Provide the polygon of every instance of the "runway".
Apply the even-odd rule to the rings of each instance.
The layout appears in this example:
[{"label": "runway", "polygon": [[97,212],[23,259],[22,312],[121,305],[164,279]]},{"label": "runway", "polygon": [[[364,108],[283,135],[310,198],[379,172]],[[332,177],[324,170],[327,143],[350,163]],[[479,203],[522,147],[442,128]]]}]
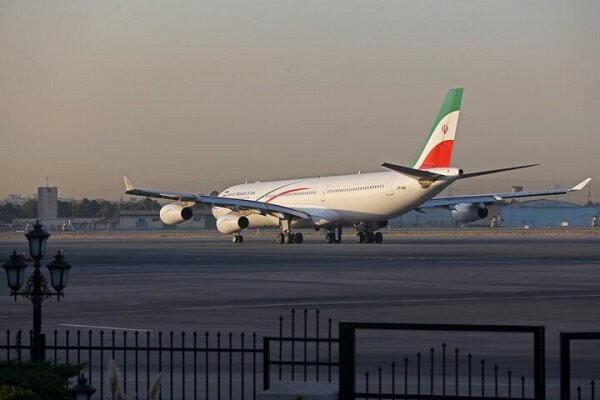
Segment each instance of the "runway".
[{"label": "runway", "polygon": [[[558,355],[558,334],[562,331],[600,331],[598,312],[600,308],[600,237],[591,235],[575,236],[504,236],[462,235],[458,232],[436,235],[388,235],[383,244],[357,245],[348,234],[343,244],[326,245],[320,236],[308,236],[303,245],[277,245],[270,235],[246,235],[245,243],[235,245],[226,237],[174,235],[162,238],[160,234],[129,238],[105,236],[76,238],[57,235],[48,241],[48,254],[64,248],[67,259],[73,266],[64,297],[59,304],[53,299],[44,301],[43,330],[110,329],[165,331],[255,332],[259,335],[275,335],[281,314],[287,319],[290,310],[319,310],[323,318],[332,318],[334,325],[340,321],[408,322],[466,324],[545,325],[548,358],[555,363]],[[4,296],[0,298],[0,328],[5,329],[31,329],[31,304],[22,298],[13,303],[3,282]],[[7,256],[14,249],[26,252],[26,239],[0,238],[0,254]],[[371,358],[387,349],[383,343],[381,349],[374,345],[364,357]],[[558,376],[558,368],[552,367],[546,372],[550,378]]]}]

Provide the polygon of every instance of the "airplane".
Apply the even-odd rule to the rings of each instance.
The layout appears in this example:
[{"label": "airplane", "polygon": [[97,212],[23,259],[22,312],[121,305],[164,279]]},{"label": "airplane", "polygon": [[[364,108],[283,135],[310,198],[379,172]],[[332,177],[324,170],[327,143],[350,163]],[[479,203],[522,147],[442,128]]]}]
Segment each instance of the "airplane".
[{"label": "airplane", "polygon": [[303,235],[298,229],[326,230],[326,243],[341,243],[344,226],[354,228],[356,241],[360,243],[381,243],[384,235],[378,230],[387,226],[389,220],[413,210],[421,212],[433,207],[443,207],[449,209],[457,222],[466,223],[485,218],[488,214],[487,206],[503,200],[527,197],[562,194],[582,190],[592,178],[586,179],[572,188],[442,197],[435,197],[455,181],[508,171],[532,167],[539,164],[532,164],[474,172],[464,172],[450,164],[463,94],[463,88],[454,88],[449,90],[441,106],[424,147],[411,168],[386,162],[381,165],[386,171],[266,182],[245,183],[229,187],[216,196],[141,189],[136,189],[125,175],[124,180],[126,188],[125,194],[173,200],[161,208],[160,215],[162,222],[168,225],[178,224],[193,217],[192,206],[197,203],[209,205],[216,220],[217,229],[222,233],[232,234],[233,243],[243,243],[243,229],[272,227],[279,228],[275,241],[280,244],[303,243]]}]

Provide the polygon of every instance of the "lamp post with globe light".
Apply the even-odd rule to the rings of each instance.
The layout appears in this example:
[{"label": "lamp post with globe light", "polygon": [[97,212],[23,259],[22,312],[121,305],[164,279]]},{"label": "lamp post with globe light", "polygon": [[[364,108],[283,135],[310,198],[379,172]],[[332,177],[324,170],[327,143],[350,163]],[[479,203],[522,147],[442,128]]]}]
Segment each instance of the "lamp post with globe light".
[{"label": "lamp post with globe light", "polygon": [[7,282],[15,301],[18,295],[30,299],[33,305],[33,325],[31,351],[31,361],[43,361],[45,357],[45,335],[41,333],[42,313],[42,301],[52,296],[56,296],[58,300],[64,295],[63,291],[67,284],[68,276],[71,265],[65,261],[62,250],[55,255],[55,260],[47,265],[50,276],[50,282],[54,290],[50,289],[47,281],[42,273],[40,260],[46,255],[46,243],[50,235],[44,229],[38,220],[32,230],[26,234],[29,244],[30,256],[33,260],[34,271],[27,281],[25,289],[19,292],[25,281],[24,274],[28,265],[24,256],[13,253],[2,267],[6,270]]}]

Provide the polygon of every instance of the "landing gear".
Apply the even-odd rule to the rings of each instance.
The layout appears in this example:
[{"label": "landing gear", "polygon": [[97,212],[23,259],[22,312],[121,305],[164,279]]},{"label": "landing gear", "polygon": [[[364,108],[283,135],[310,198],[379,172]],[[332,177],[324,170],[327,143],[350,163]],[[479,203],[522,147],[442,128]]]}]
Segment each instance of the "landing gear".
[{"label": "landing gear", "polygon": [[383,239],[383,234],[380,232],[376,232],[374,236],[374,242],[377,243],[382,243]]},{"label": "landing gear", "polygon": [[342,239],[342,227],[338,227],[328,232],[325,237],[326,241],[328,244],[337,243],[341,243]]},{"label": "landing gear", "polygon": [[365,234],[362,232],[357,232],[356,235],[356,241],[359,243],[364,243],[365,241]]},{"label": "landing gear", "polygon": [[279,244],[286,244],[299,243],[297,244],[303,243],[303,237],[302,233],[298,232],[294,233],[291,230],[291,220],[280,220],[280,228],[283,230],[276,235],[276,242]]},{"label": "landing gear", "polygon": [[383,234],[380,232],[375,232],[368,231],[364,232],[357,232],[356,235],[356,241],[359,243],[382,243],[383,241]]},{"label": "landing gear", "polygon": [[276,236],[276,242],[279,244],[283,244],[285,240],[285,234],[282,232],[278,232]]},{"label": "landing gear", "polygon": [[232,238],[232,242],[235,243],[243,243],[244,240],[242,235],[239,233],[235,233]]},{"label": "landing gear", "polygon": [[334,232],[328,232],[325,237],[327,243],[330,244],[334,243],[335,241],[335,236]]},{"label": "landing gear", "polygon": [[299,244],[303,243],[303,237],[302,233],[298,232],[297,233],[287,232],[279,232],[276,236],[276,242],[279,244],[290,244],[295,243]]}]

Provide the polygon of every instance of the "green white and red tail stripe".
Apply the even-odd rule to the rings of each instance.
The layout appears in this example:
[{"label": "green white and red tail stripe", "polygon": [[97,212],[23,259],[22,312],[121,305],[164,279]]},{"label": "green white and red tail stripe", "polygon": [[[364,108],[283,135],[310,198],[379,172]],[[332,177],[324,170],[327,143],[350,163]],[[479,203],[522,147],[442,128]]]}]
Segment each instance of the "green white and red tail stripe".
[{"label": "green white and red tail stripe", "polygon": [[449,90],[446,96],[436,119],[433,125],[428,139],[419,157],[412,167],[417,169],[425,169],[449,167],[459,116],[460,108],[463,92],[463,88],[455,88]]}]

